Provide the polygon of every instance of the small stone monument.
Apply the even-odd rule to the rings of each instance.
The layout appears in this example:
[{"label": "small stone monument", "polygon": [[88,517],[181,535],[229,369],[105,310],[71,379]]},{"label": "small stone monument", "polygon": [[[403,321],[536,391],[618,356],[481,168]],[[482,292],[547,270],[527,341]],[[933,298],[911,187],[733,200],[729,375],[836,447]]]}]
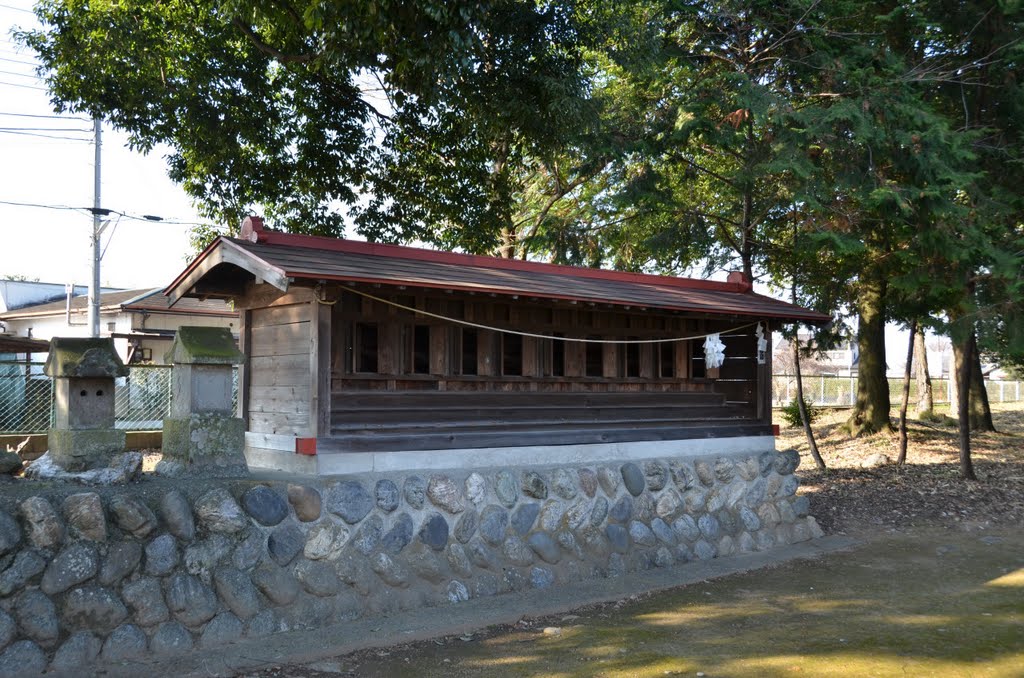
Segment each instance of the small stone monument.
[{"label": "small stone monument", "polygon": [[163,458],[157,472],[173,475],[185,471],[213,472],[218,474],[247,472],[243,451],[245,426],[243,420],[235,416],[232,406],[233,366],[243,362],[244,356],[237,348],[228,328],[183,326],[179,328],[165,360],[173,365],[170,415],[163,423]]},{"label": "small stone monument", "polygon": [[114,349],[113,340],[108,338],[52,338],[44,374],[54,379],[55,397],[55,414],[54,425],[48,432],[49,457],[58,466],[68,471],[78,471],[107,466],[114,455],[125,450],[125,432],[114,428],[115,404],[115,378],[128,375],[128,371]]}]

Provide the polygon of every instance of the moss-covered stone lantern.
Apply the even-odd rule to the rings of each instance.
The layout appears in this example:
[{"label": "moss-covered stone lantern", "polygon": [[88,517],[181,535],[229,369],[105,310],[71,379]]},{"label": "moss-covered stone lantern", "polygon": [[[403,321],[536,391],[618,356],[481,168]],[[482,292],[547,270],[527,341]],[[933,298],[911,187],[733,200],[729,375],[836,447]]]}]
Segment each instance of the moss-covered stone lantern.
[{"label": "moss-covered stone lantern", "polygon": [[115,378],[126,376],[129,372],[114,349],[112,338],[52,338],[44,371],[54,380],[55,400],[55,413],[54,424],[48,434],[49,455],[56,464],[69,471],[79,471],[107,465],[113,455],[125,451],[125,432],[115,429]]},{"label": "moss-covered stone lantern", "polygon": [[163,421],[163,462],[179,463],[187,470],[198,466],[210,470],[222,469],[233,472],[245,469],[244,446],[244,421],[235,416],[232,404],[233,380],[233,366],[242,363],[244,356],[238,349],[228,328],[182,326],[178,330],[171,348],[166,355],[166,362],[173,364],[172,389],[170,416]]}]

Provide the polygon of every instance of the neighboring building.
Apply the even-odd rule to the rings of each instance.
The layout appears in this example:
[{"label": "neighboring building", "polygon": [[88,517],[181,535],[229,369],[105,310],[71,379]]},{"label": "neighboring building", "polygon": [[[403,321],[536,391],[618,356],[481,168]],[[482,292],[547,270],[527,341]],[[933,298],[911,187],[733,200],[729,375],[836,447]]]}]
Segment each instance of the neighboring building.
[{"label": "neighboring building", "polygon": [[[246,455],[250,465],[319,474],[458,466],[491,466],[519,463],[553,464],[655,456],[741,452],[754,454],[775,448],[771,419],[771,330],[784,322],[823,323],[829,317],[751,292],[751,284],[736,272],[727,283],[562,266],[265,231],[257,217],[244,222],[241,239],[218,237],[165,291],[177,308],[189,296],[232,299],[241,311],[239,332],[246,359],[240,380],[240,415],[247,421]],[[720,369],[706,370],[702,345],[708,333],[721,333],[726,358]],[[759,362],[756,326],[770,343]]]},{"label": "neighboring building", "polygon": [[27,306],[36,305],[66,298],[69,294],[73,297],[87,294],[88,288],[82,284],[77,286],[54,283],[46,283],[33,281],[11,280],[0,279],[0,315]]},{"label": "neighboring building", "polygon": [[[126,364],[137,363],[163,364],[163,357],[177,328],[183,325],[228,327],[237,332],[237,315],[223,300],[188,300],[169,309],[167,298],[157,289],[148,289],[108,291],[100,295],[100,336],[114,338],[117,350]],[[46,340],[56,336],[67,337],[81,337],[89,335],[87,316],[88,296],[62,296],[59,300],[17,308],[0,314],[0,323],[7,327],[7,332],[23,337]]]}]

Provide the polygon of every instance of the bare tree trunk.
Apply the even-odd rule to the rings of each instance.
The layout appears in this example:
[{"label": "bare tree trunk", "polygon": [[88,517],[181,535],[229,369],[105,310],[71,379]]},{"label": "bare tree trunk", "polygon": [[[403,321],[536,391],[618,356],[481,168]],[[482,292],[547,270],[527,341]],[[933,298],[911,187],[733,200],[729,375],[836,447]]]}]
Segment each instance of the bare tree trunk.
[{"label": "bare tree trunk", "polygon": [[966,480],[976,480],[971,457],[969,413],[969,396],[971,376],[971,364],[973,348],[972,335],[965,340],[960,342],[953,341],[954,359],[958,384],[957,393],[957,404],[960,451],[960,463],[961,477]]},{"label": "bare tree trunk", "polygon": [[859,320],[858,339],[859,358],[856,403],[846,426],[851,435],[869,434],[892,428],[889,416],[891,405],[886,370],[884,333],[885,323],[885,304],[886,286],[884,281],[869,281],[864,282],[857,301],[857,307]]},{"label": "bare tree trunk", "polygon": [[805,405],[800,364],[799,349],[799,339],[795,335],[792,343],[793,349],[794,372],[796,383],[796,397],[799,411],[803,427],[808,444],[810,452],[818,469],[822,471],[828,470],[816,444],[811,426],[806,409]]},{"label": "bare tree trunk", "polygon": [[910,335],[904,375],[902,397],[899,416],[899,451],[896,464],[901,465],[906,462],[908,442],[907,419],[907,412],[909,403],[914,351],[916,342],[914,338],[918,335],[917,328],[917,323],[916,319],[911,322],[910,329]]},{"label": "bare tree trunk", "polygon": [[984,378],[981,367],[980,354],[977,345],[977,337],[976,333],[971,336],[972,345],[971,378],[969,405],[970,412],[969,419],[971,431],[996,432],[989,401],[984,383]]},{"label": "bare tree trunk", "polygon": [[931,378],[929,374],[924,332],[919,330],[914,336],[914,355],[913,359],[916,364],[917,398],[917,418],[925,420],[934,418],[934,401]]}]

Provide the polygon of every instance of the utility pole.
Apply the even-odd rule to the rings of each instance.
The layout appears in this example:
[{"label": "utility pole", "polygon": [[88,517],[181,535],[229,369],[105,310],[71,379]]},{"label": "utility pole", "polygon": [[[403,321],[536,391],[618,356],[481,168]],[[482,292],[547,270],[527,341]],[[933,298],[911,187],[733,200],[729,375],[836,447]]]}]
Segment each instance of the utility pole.
[{"label": "utility pole", "polygon": [[100,261],[101,257],[100,238],[103,228],[101,221],[101,122],[98,117],[93,119],[94,134],[94,196],[92,240],[92,259],[91,278],[88,294],[88,322],[91,337],[95,338],[99,337],[100,317],[99,311],[100,305]]}]

